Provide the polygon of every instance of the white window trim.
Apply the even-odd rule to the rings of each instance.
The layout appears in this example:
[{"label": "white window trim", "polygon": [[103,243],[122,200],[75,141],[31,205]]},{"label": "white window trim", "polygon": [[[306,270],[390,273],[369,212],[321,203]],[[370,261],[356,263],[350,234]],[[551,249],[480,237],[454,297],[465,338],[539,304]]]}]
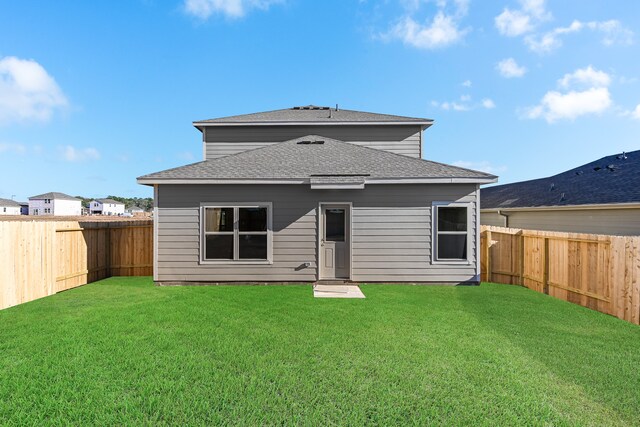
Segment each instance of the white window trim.
[{"label": "white window trim", "polygon": [[[272,222],[273,210],[271,202],[231,202],[227,203],[215,202],[201,202],[200,208],[199,253],[200,251],[199,263],[203,265],[269,265],[273,264],[273,237]],[[226,232],[235,236],[236,221],[238,221],[237,208],[246,208],[249,207],[267,207],[267,260],[227,260],[223,259],[219,260],[209,260],[204,258],[205,248],[205,239],[204,212],[206,208],[234,208],[234,232]],[[234,238],[234,257],[237,257],[237,253],[239,249]],[[250,232],[242,232],[248,234],[253,234]],[[242,233],[238,231],[238,236]]]},{"label": "white window trim", "polygon": [[[431,264],[438,265],[471,265],[471,256],[473,248],[472,244],[473,236],[472,228],[473,224],[471,219],[473,203],[469,202],[432,201],[431,223],[432,235],[431,260]],[[467,256],[466,260],[449,259],[437,260],[438,234],[437,224],[438,208],[440,207],[467,207],[467,252],[466,250]]]}]

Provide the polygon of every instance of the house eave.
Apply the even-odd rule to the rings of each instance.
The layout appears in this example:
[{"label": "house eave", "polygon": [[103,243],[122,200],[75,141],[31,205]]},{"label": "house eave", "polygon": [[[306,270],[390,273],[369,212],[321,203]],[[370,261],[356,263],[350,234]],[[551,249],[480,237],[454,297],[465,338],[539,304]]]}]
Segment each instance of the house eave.
[{"label": "house eave", "polygon": [[276,121],[262,122],[258,121],[254,122],[216,122],[196,121],[192,125],[201,131],[205,127],[230,127],[253,126],[336,126],[383,125],[406,125],[421,126],[423,131],[435,123],[433,120],[417,120],[415,121],[339,121],[334,122],[316,121]]},{"label": "house eave", "polygon": [[[137,179],[138,184],[146,185],[167,184],[209,184],[232,184],[236,185],[247,184],[253,185],[288,184],[304,184],[311,185],[310,178],[290,179],[172,179],[146,178],[142,177]],[[482,184],[496,182],[498,178],[470,178],[437,177],[433,178],[367,178],[362,186],[365,184]],[[343,186],[339,188],[347,188]]]},{"label": "house eave", "polygon": [[481,213],[515,212],[547,211],[561,211],[584,210],[618,209],[640,209],[640,202],[633,202],[631,203],[621,203],[599,204],[583,204],[573,205],[551,206],[512,207],[490,208],[480,209]]}]

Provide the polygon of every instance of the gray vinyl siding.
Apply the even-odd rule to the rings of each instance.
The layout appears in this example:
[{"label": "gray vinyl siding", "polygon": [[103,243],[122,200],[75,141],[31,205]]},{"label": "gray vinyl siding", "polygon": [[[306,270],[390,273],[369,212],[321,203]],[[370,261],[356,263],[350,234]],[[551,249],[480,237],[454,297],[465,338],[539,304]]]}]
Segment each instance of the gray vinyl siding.
[{"label": "gray vinyl siding", "polygon": [[417,158],[421,158],[421,127],[413,125],[337,126],[325,126],[244,126],[222,127],[207,127],[205,134],[205,159],[213,159],[308,135],[318,135],[359,145],[391,152]]},{"label": "gray vinyl siding", "polygon": [[[601,208],[600,209],[550,210],[533,210],[527,211],[503,212],[509,216],[508,227],[536,230],[583,233],[615,235],[640,235],[640,209],[636,208],[614,209]],[[499,216],[494,212],[481,213],[481,223],[485,225],[506,226],[505,218]]]},{"label": "gray vinyl siding", "polygon": [[[369,185],[363,190],[312,190],[306,185],[160,185],[158,201],[157,272],[159,281],[268,281],[311,282],[317,280],[317,210],[320,202],[352,202],[352,280],[362,282],[460,282],[475,280],[477,259],[476,206],[476,185],[459,184],[415,185]],[[200,202],[223,203],[246,202],[271,202],[273,207],[273,265],[200,264],[199,260],[200,222]],[[472,202],[471,263],[463,265],[431,264],[431,207],[433,201]],[[307,261],[312,265],[306,268],[302,265]]]}]

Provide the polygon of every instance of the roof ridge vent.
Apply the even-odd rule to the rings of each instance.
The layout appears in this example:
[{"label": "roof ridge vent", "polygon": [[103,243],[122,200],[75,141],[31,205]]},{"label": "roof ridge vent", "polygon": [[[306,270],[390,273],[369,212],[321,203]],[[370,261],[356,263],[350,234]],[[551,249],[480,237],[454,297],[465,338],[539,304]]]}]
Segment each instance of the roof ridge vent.
[{"label": "roof ridge vent", "polygon": [[325,141],[323,140],[302,140],[295,143],[298,145],[323,145]]},{"label": "roof ridge vent", "polygon": [[328,110],[331,108],[324,106],[318,106],[310,104],[311,105],[303,106],[295,106],[290,109],[294,110]]}]

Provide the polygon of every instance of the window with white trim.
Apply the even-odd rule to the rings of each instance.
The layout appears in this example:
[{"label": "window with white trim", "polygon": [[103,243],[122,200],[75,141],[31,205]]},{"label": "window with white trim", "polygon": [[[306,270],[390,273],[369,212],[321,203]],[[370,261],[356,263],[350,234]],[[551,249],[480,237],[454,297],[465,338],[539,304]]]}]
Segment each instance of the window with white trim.
[{"label": "window with white trim", "polygon": [[201,258],[205,262],[231,262],[235,261],[246,262],[270,262],[271,248],[271,219],[270,206],[263,204],[253,204],[242,206],[203,206]]},{"label": "window with white trim", "polygon": [[471,229],[469,217],[471,206],[470,204],[456,203],[434,203],[433,220],[434,237],[433,254],[433,260],[440,262],[467,262],[469,258],[469,243],[471,240]]}]

